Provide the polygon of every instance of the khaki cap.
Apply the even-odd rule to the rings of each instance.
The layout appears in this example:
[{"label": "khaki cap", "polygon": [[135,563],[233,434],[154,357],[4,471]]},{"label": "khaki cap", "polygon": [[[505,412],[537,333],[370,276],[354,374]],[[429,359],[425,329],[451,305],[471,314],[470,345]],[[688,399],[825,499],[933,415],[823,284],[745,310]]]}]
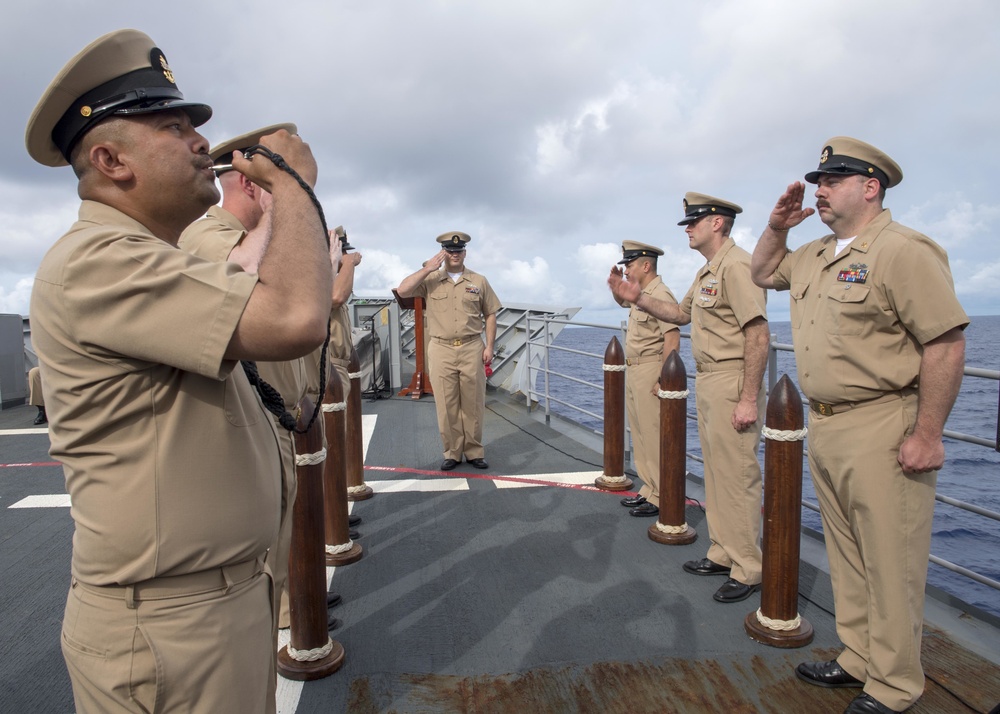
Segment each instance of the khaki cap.
[{"label": "khaki cap", "polygon": [[677,225],[686,225],[694,222],[706,215],[719,215],[729,217],[734,217],[743,211],[739,205],[704,194],[688,192],[683,200],[683,209],[686,217]]},{"label": "khaki cap", "polygon": [[466,245],[471,241],[471,237],[466,233],[458,231],[452,231],[439,235],[435,240],[441,244],[445,251],[452,252],[458,252],[464,250]]},{"label": "khaki cap", "polygon": [[163,53],[146,34],[127,28],[107,34],[87,46],[67,63],[47,88],[35,108],[28,122],[25,138],[27,151],[34,160],[46,166],[66,166],[72,149],[87,131],[101,121],[111,116],[126,116],[182,108],[189,116],[194,127],[203,124],[211,117],[212,111],[208,105],[184,101]]},{"label": "khaki cap", "polygon": [[[290,134],[297,134],[297,126],[293,123],[279,123],[257,129],[232,138],[217,145],[210,150],[210,157],[216,162],[223,158],[226,164],[234,151],[244,152],[251,147],[259,144],[262,137],[272,134],[282,129],[286,130]],[[229,167],[216,170],[217,175],[233,169]]]},{"label": "khaki cap", "polygon": [[635,241],[623,241],[622,245],[623,259],[618,262],[618,265],[627,264],[638,258],[646,256],[655,258],[664,254],[663,250],[657,247]]},{"label": "khaki cap", "polygon": [[898,185],[902,181],[903,173],[898,164],[882,151],[862,141],[848,137],[833,137],[827,141],[822,151],[817,170],[807,173],[804,179],[810,183],[816,184],[820,175],[827,174],[855,174],[878,179],[884,189]]}]

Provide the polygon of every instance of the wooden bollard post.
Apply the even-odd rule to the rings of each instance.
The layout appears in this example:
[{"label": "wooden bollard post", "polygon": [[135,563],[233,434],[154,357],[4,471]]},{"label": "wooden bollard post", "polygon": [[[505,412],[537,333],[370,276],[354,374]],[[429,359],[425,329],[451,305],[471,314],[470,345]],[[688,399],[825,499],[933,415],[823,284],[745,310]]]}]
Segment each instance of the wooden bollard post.
[{"label": "wooden bollard post", "polygon": [[337,370],[331,370],[323,405],[327,439],[330,454],[327,459],[323,475],[325,512],[325,565],[338,566],[357,562],[363,555],[363,548],[349,538],[346,469],[346,414],[347,406],[343,394],[343,387]]},{"label": "wooden bollard post", "polygon": [[[325,458],[322,447],[322,437],[318,423],[314,423],[307,433],[295,435],[298,489],[293,508],[293,526],[289,562],[290,642],[278,652],[278,673],[287,679],[309,681],[326,677],[340,669],[345,659],[344,646],[330,638],[327,623],[327,582],[323,548],[323,465]],[[304,429],[303,414],[307,418],[313,414],[313,406],[308,398],[303,398],[297,428]]]},{"label": "wooden bollard post", "polygon": [[363,449],[360,360],[356,350],[352,347],[348,368],[350,379],[350,388],[347,404],[346,429],[346,441],[347,497],[349,501],[361,501],[371,498],[374,494],[373,489],[364,483],[364,458]]},{"label": "wooden bollard post", "polygon": [[605,352],[603,368],[604,372],[604,472],[595,481],[595,485],[601,489],[611,491],[622,491],[632,489],[633,481],[624,475],[624,433],[625,363],[623,350],[616,337],[612,337]]},{"label": "wooden bollard post", "polygon": [[803,440],[807,431],[803,427],[803,409],[800,395],[789,377],[784,374],[769,396],[766,412],[766,424],[762,431],[765,437],[764,522],[762,549],[763,575],[760,608],[745,617],[745,630],[752,639],[767,645],[783,648],[794,648],[808,645],[813,640],[813,626],[798,615],[798,598],[803,457]]},{"label": "wooden bollard post", "polygon": [[660,434],[659,491],[660,495],[659,518],[648,530],[649,539],[659,543],[673,545],[687,545],[697,540],[697,532],[686,523],[685,513],[686,497],[686,453],[687,423],[686,412],[688,395],[686,370],[677,350],[673,350],[664,362],[660,373],[658,396],[660,400]]}]

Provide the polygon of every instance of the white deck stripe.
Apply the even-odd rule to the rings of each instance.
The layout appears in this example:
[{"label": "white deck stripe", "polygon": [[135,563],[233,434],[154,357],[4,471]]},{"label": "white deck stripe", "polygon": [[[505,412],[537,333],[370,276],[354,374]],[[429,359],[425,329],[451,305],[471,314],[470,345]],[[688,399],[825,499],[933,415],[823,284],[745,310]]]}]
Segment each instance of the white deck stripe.
[{"label": "white deck stripe", "polygon": [[[529,475],[519,475],[513,478],[535,481],[540,481],[558,484],[593,485],[595,481],[603,472],[599,471],[589,471],[585,472],[573,472]],[[497,489],[540,487],[544,484],[534,483],[523,483],[513,480],[498,479],[494,482]]]},{"label": "white deck stripe", "polygon": [[388,481],[365,481],[376,493],[409,492],[416,491],[429,492],[452,491],[468,491],[469,487],[467,479],[449,478],[445,479],[404,479]]},{"label": "white deck stripe", "polygon": [[28,434],[48,434],[48,427],[43,427],[40,428],[10,429],[0,430],[0,436],[16,436]]},{"label": "white deck stripe", "polygon": [[29,496],[9,506],[9,508],[40,508],[63,507],[71,507],[69,494],[53,494],[51,495],[39,495]]}]

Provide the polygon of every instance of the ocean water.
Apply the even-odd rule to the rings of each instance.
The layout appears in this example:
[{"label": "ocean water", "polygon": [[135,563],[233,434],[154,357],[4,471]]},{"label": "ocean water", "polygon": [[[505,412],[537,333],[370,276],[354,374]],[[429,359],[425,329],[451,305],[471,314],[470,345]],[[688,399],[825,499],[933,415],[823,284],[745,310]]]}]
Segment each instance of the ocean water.
[{"label": "ocean water", "polygon": [[[995,580],[1000,580],[1000,522],[939,502],[935,510],[931,552],[936,556]],[[938,477],[938,493],[995,512],[1000,512],[1000,454],[991,448],[945,438],[946,462]],[[550,369],[599,385],[603,384],[603,355],[612,337],[616,336],[625,345],[620,330],[567,327],[557,338],[555,345],[597,355],[592,357],[555,350],[550,351]],[[966,376],[945,428],[992,441],[996,439],[1000,381]],[[1000,369],[1000,316],[974,317],[966,332],[966,366],[992,370]],[[932,563],[929,567],[928,582],[992,614],[1000,616],[1000,592]],[[549,390],[553,397],[578,405],[596,414],[603,414],[603,391],[550,375]],[[598,431],[604,429],[601,420],[552,402],[551,411]],[[689,415],[694,413],[694,369],[689,340],[682,338],[681,353],[689,378],[691,394],[688,400]],[[790,352],[778,352],[778,374],[788,374],[795,380],[794,355]],[[772,322],[770,328],[779,343],[791,344],[791,328],[788,322]],[[700,457],[701,453],[695,421],[688,420],[687,451]],[[802,512],[803,524],[821,532],[822,527],[819,514],[804,508]],[[806,464],[804,468],[803,499],[815,505],[816,500]],[[688,460],[688,470],[702,473],[700,463]],[[543,375],[539,375],[536,385],[538,391],[544,391]],[[763,446],[759,456],[763,464]]]}]

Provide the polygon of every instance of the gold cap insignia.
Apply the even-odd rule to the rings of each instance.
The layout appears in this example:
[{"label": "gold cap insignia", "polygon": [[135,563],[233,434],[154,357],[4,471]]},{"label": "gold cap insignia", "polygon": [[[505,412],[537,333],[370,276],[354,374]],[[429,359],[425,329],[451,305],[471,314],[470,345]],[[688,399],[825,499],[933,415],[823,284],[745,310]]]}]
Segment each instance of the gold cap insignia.
[{"label": "gold cap insignia", "polygon": [[820,165],[828,161],[832,153],[832,148],[828,146],[824,148],[820,158]]},{"label": "gold cap insignia", "polygon": [[92,113],[92,108],[86,105],[80,108],[80,114],[85,117],[89,117]]}]

